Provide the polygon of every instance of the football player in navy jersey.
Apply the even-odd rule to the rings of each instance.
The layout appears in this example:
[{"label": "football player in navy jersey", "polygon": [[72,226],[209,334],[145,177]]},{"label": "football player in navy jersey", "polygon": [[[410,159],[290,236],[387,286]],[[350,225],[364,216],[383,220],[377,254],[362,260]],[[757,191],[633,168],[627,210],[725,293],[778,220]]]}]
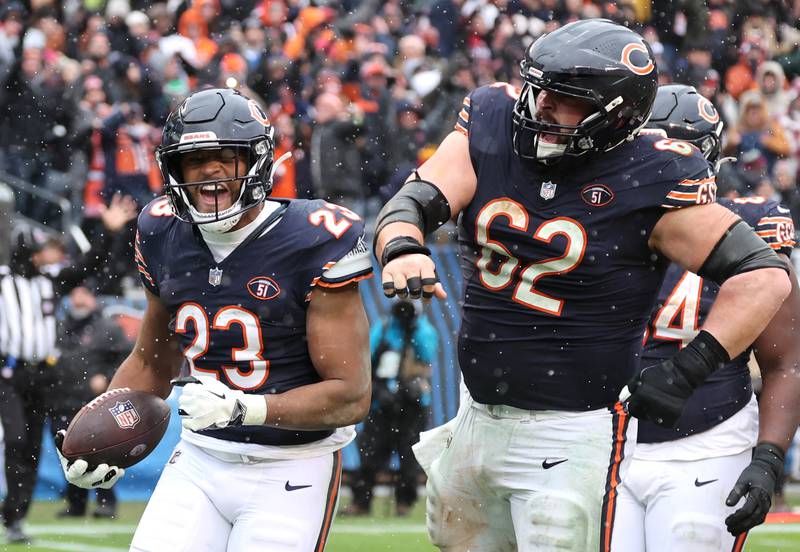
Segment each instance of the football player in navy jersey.
[{"label": "football player in navy jersey", "polygon": [[[354,438],[353,426],[367,414],[370,398],[368,325],[356,282],[370,275],[371,263],[360,218],[349,210],[321,201],[267,199],[275,170],[273,128],[258,105],[232,89],[210,89],[191,94],[168,118],[157,154],[168,194],[146,206],[139,218],[135,255],[148,301],[137,345],[115,374],[109,389],[128,387],[167,397],[174,382],[184,387],[178,403],[183,425],[181,440],[165,468],[134,535],[131,550],[153,552],[250,550],[323,551],[336,505],[341,473],[341,449]],[[85,460],[63,465],[69,482],[86,487],[108,487],[121,477],[124,470],[103,464],[88,473]],[[184,361],[190,373],[174,381]]]},{"label": "football player in navy jersey", "polygon": [[[651,51],[639,34],[606,20],[583,20],[542,36],[529,47],[521,65],[522,91],[503,83],[476,89],[465,100],[455,128],[378,216],[374,248],[383,267],[382,280],[386,295],[445,296],[423,238],[448,219],[458,217],[465,284],[462,321],[458,344],[459,363],[471,400],[460,409],[444,449],[428,466],[428,531],[434,544],[447,551],[609,551],[619,488],[635,441],[637,425],[617,398],[627,381],[629,413],[669,426],[677,420],[689,395],[717,368],[748,347],[778,309],[791,288],[785,264],[738,216],[714,202],[716,189],[713,171],[698,149],[686,142],[638,135],[650,113],[657,89],[657,72]],[[669,259],[722,284],[718,298],[700,333],[675,356],[636,376],[644,330]]]},{"label": "football player in navy jersey", "polygon": [[[800,364],[800,343],[794,321],[800,310],[800,295],[789,258],[794,244],[795,231],[789,211],[774,201],[756,196],[731,200],[723,199],[718,202],[740,216],[788,264],[793,284],[792,292],[755,343],[713,374],[693,393],[674,428],[663,428],[645,420],[639,422],[637,444],[629,469],[622,483],[612,545],[619,550],[723,552],[742,550],[748,529],[762,523],[769,509],[776,482],[783,470],[784,455],[800,422],[800,376],[795,368]],[[641,366],[647,367],[670,358],[697,335],[719,291],[718,286],[672,263],[668,270],[647,327]],[[711,164],[718,165],[722,124],[715,106],[692,87],[683,85],[660,86],[648,126],[665,137],[689,141],[700,149]],[[763,383],[761,399],[757,406],[752,390],[748,366],[751,349],[762,371]]]}]

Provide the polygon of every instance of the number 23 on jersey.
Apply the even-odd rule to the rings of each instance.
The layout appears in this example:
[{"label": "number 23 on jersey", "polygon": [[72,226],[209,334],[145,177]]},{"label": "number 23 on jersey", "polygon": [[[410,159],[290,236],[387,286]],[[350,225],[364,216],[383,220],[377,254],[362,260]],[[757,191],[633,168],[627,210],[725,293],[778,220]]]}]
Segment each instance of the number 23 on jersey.
[{"label": "number 23 on jersey", "polygon": [[[238,306],[227,306],[219,310],[210,322],[203,307],[196,303],[190,302],[182,304],[176,313],[175,332],[183,335],[193,326],[195,336],[191,344],[183,352],[189,364],[192,375],[210,375],[220,380],[220,370],[232,386],[244,390],[252,390],[260,388],[266,381],[269,375],[270,362],[263,358],[263,341],[260,323],[255,313]],[[243,369],[238,366],[230,366],[222,365],[219,370],[199,368],[195,362],[207,353],[211,339],[210,331],[234,331],[235,326],[243,333],[243,347],[231,349],[231,360],[235,362],[248,362],[248,369]]]}]

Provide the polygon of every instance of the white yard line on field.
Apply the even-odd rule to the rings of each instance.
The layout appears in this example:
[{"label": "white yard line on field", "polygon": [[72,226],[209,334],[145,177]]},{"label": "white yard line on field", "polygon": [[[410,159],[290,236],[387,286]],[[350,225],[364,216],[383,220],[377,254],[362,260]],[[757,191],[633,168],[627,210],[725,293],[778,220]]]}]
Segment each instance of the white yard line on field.
[{"label": "white yard line on field", "polygon": [[351,534],[384,534],[388,535],[393,533],[412,534],[417,533],[426,534],[426,527],[422,524],[381,524],[377,523],[368,525],[356,524],[344,522],[340,523],[334,521],[332,528],[332,533]]},{"label": "white yard line on field", "polygon": [[750,533],[767,534],[800,534],[800,524],[768,524],[759,526],[750,531]]},{"label": "white yard line on field", "polygon": [[32,524],[25,527],[25,531],[32,535],[84,535],[93,536],[119,534],[133,534],[137,526],[131,525],[65,524]]},{"label": "white yard line on field", "polygon": [[[26,531],[32,535],[65,535],[94,536],[118,534],[133,534],[137,526],[132,525],[52,524],[33,524],[26,527]],[[424,524],[394,524],[372,523],[368,524],[354,523],[350,521],[334,522],[333,533],[358,534],[425,533],[426,529]]]},{"label": "white yard line on field", "polygon": [[[38,548],[42,547],[46,547],[53,550],[61,550],[71,552],[75,552],[76,543],[68,543],[55,541],[36,539],[33,544]],[[128,550],[128,548],[117,547],[97,546],[84,543],[79,544],[81,552],[124,552]]]},{"label": "white yard line on field", "polygon": [[[128,534],[132,535],[135,530],[135,525],[49,524],[31,524],[26,529],[31,535],[38,537],[34,543],[38,546],[48,547],[54,550],[74,551],[75,543],[52,540],[43,540],[40,536],[61,537],[67,536],[100,537],[107,535]],[[380,535],[403,534],[419,534],[424,535],[426,530],[424,524],[401,524],[395,523],[383,524],[375,523],[361,524],[349,520],[340,522],[334,522],[332,533],[345,534]],[[800,535],[800,524],[772,524],[760,526],[754,529],[750,534],[769,535]],[[98,546],[81,543],[81,552],[120,552],[128,549],[118,547]]]}]

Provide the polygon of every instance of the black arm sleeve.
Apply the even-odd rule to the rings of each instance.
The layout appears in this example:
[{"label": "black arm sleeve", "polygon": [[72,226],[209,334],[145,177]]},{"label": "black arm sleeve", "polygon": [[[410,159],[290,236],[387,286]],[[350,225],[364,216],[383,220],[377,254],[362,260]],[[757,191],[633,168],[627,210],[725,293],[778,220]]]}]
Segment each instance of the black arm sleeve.
[{"label": "black arm sleeve", "polygon": [[449,220],[451,211],[448,201],[439,189],[433,183],[417,178],[407,182],[384,206],[378,216],[375,233],[376,239],[381,230],[387,225],[394,222],[405,222],[414,225],[425,235],[430,234]]},{"label": "black arm sleeve", "polygon": [[779,268],[788,272],[788,267],[766,243],[758,237],[749,225],[740,219],[730,227],[722,236],[698,272],[701,277],[709,279],[720,285],[726,280],[735,275],[763,268]]}]

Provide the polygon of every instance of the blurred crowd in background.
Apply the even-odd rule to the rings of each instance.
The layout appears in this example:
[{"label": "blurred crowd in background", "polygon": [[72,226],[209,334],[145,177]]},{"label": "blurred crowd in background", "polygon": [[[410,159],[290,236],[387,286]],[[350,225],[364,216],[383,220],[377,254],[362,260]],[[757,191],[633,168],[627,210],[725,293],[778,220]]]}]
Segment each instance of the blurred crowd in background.
[{"label": "blurred crowd in background", "polygon": [[[800,2],[761,0],[590,1],[586,0],[171,0],[158,2],[141,0],[6,0],[0,3],[0,183],[4,173],[68,202],[72,220],[90,237],[100,229],[103,206],[117,193],[133,197],[140,208],[161,193],[161,178],[154,155],[166,115],[193,91],[210,86],[235,87],[261,104],[276,129],[276,158],[289,151],[293,155],[277,172],[273,196],[293,198],[320,197],[347,206],[370,218],[453,127],[464,96],[474,88],[501,80],[520,86],[519,63],[527,46],[537,37],[576,19],[602,17],[625,23],[644,36],[657,56],[660,81],[690,84],[717,105],[724,120],[723,153],[736,159],[721,166],[718,180],[720,196],[756,195],[783,200],[800,227],[800,29]],[[118,296],[138,288],[130,242],[134,230],[132,221],[126,239],[116,240],[105,275],[89,283],[95,293]],[[17,216],[64,232],[62,206],[15,186],[13,204]]]},{"label": "blurred crowd in background", "polygon": [[[738,159],[722,170],[720,194],[781,196],[800,218],[800,197],[796,188],[800,148],[800,55],[798,23],[800,7],[789,2],[762,0],[601,1],[565,0],[170,0],[164,3],[141,0],[10,0],[0,10],[0,170],[69,199],[75,215],[90,222],[98,217],[98,205],[117,191],[133,196],[141,206],[160,193],[161,181],[153,154],[166,114],[192,91],[209,86],[233,86],[262,104],[277,131],[277,157],[289,150],[294,154],[278,173],[274,194],[283,197],[325,197],[366,213],[378,208],[451,128],[464,95],[475,87],[500,81],[519,85],[518,64],[527,45],[539,36],[577,18],[606,17],[628,24],[643,35],[656,53],[661,81],[692,84],[720,108],[726,125],[724,152]],[[52,206],[18,193],[16,209],[38,221],[53,219]]]}]

